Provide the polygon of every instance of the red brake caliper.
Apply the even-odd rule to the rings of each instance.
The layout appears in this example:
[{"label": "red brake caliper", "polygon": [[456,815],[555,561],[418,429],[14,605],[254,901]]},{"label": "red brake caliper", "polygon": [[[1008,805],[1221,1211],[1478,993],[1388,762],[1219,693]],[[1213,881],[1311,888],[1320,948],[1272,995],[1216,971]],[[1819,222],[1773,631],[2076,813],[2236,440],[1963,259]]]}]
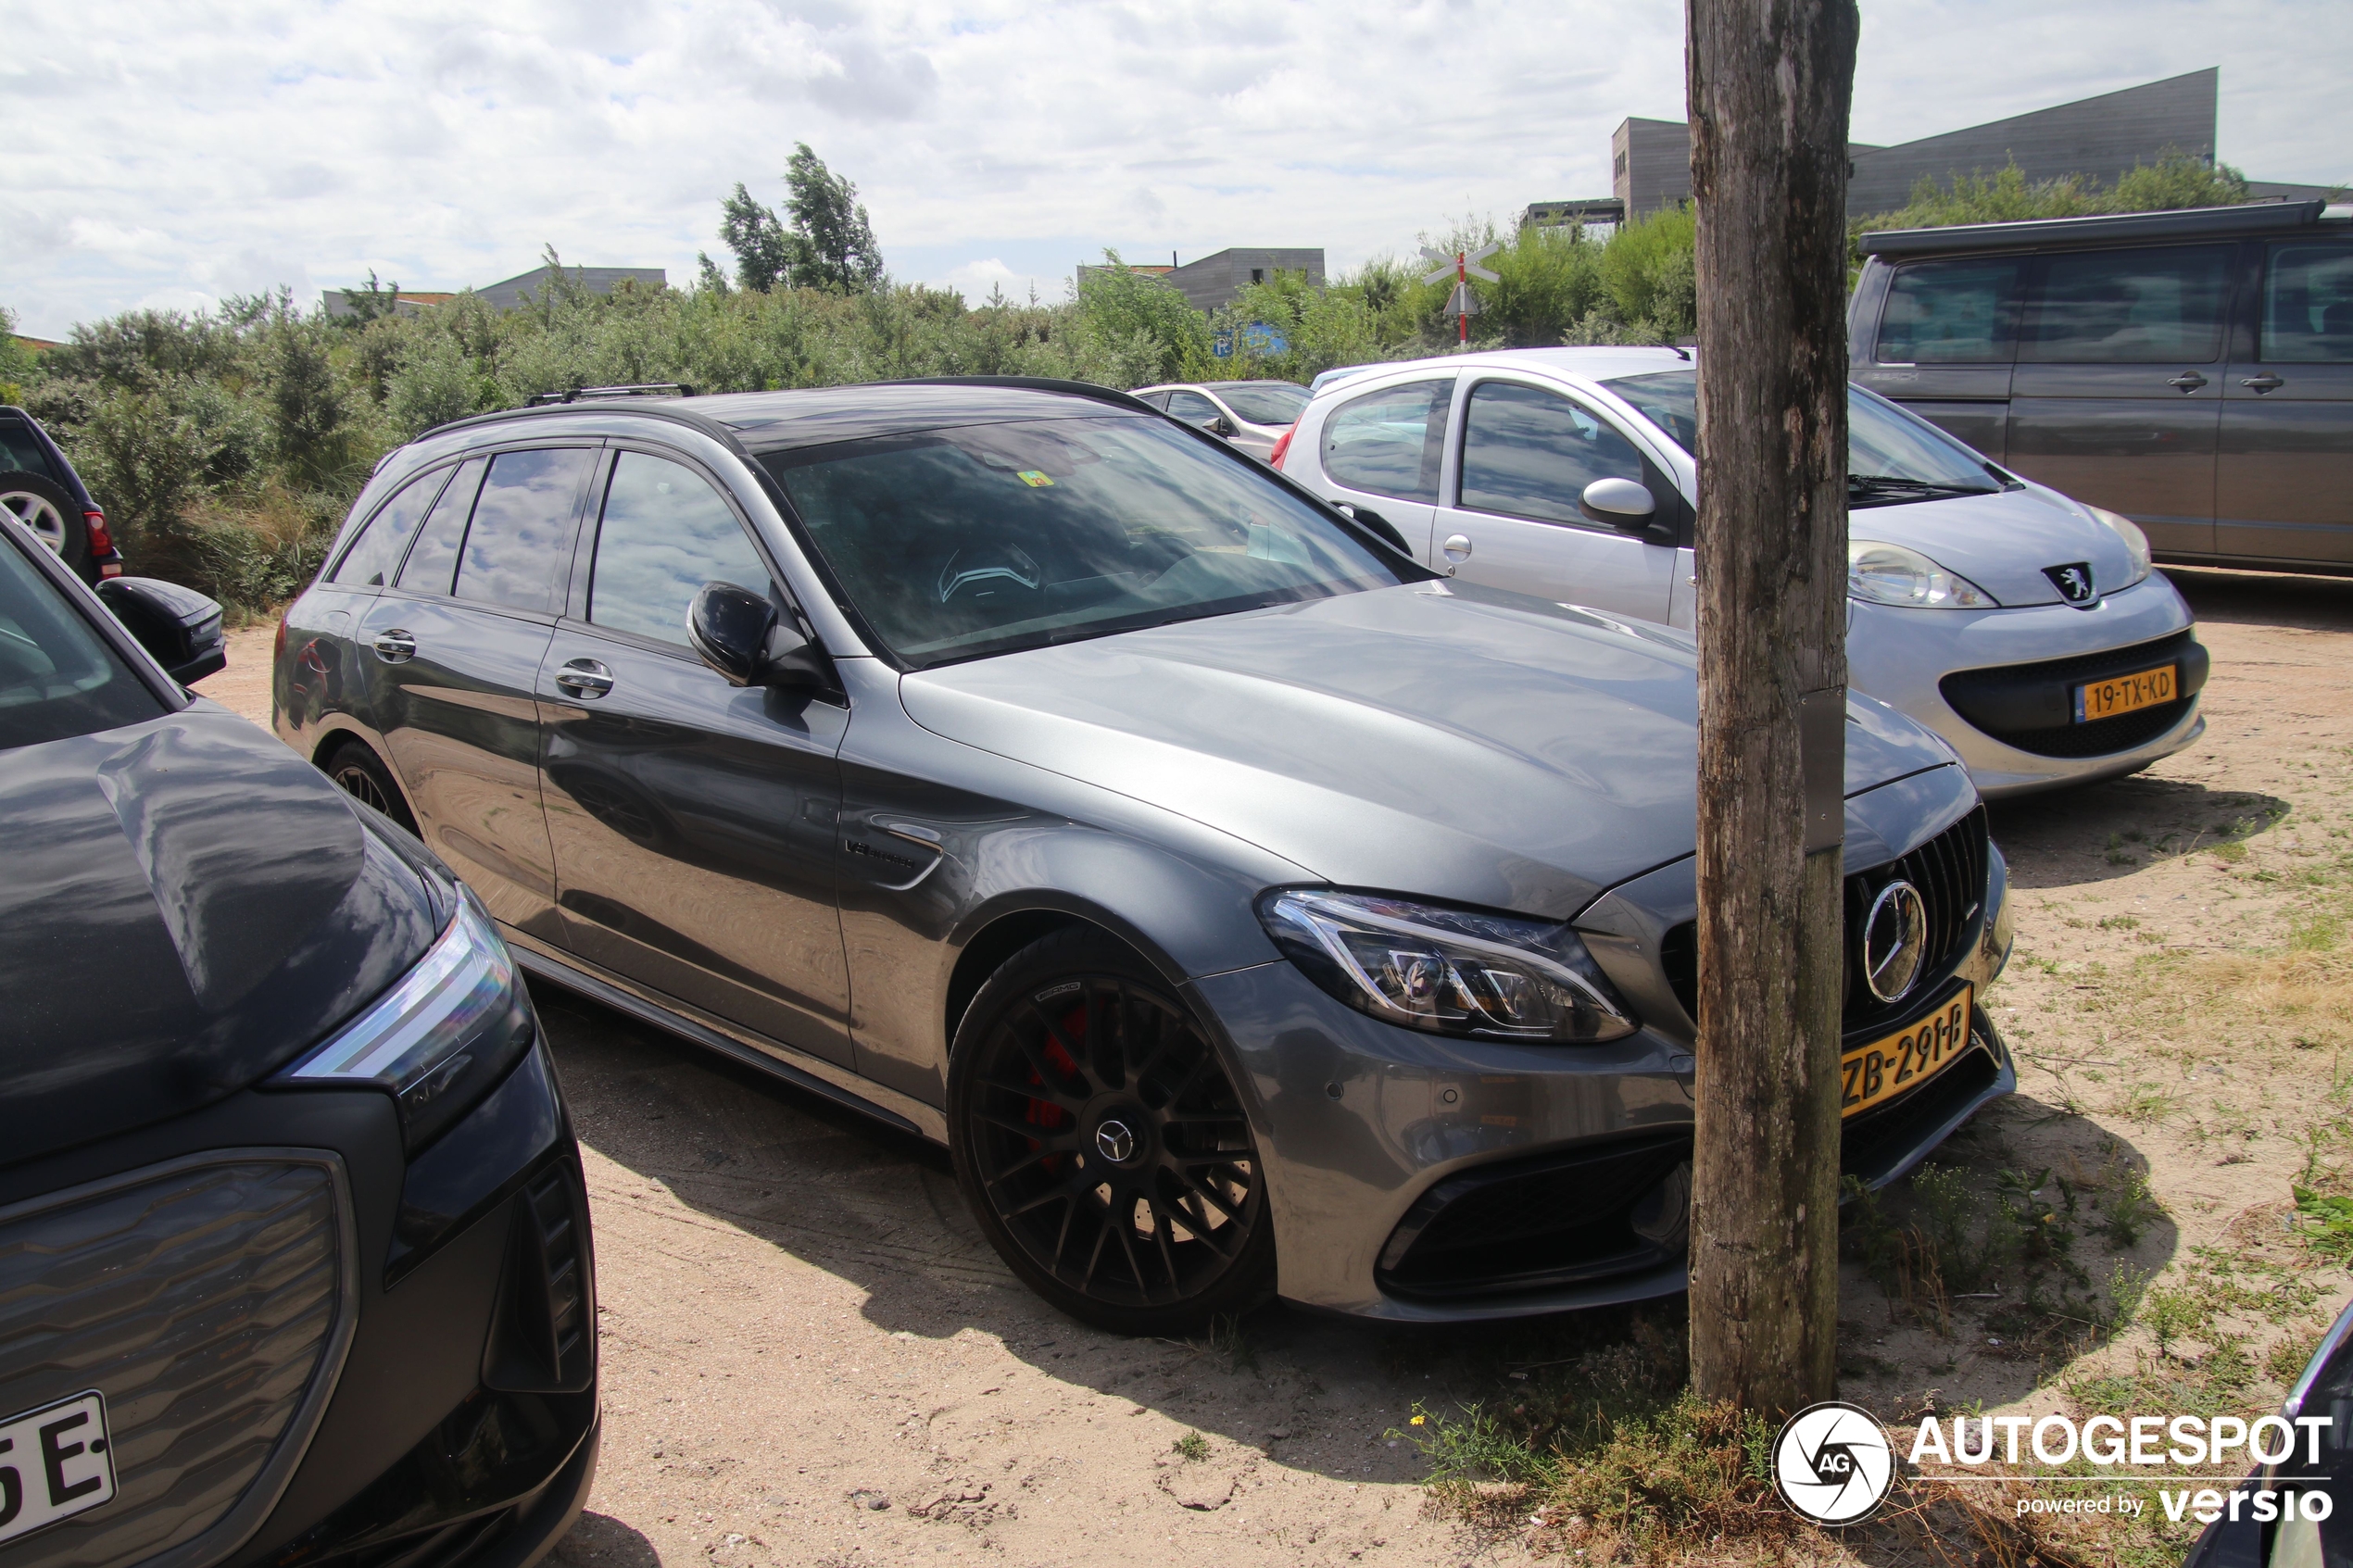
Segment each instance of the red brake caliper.
[{"label": "red brake caliper", "polygon": [[[1060,1106],[1050,1100],[1033,1098],[1027,1101],[1024,1119],[1033,1125],[1049,1130],[1062,1128],[1071,1118]],[[1063,1036],[1084,1047],[1087,1018],[1087,1007],[1082,1000],[1056,1023]],[[1079,1074],[1076,1064],[1059,1040],[1050,1036],[1044,1045],[1044,1058],[1057,1072],[1075,1077]],[[1050,1172],[1058,1169],[1059,1154],[1043,1159],[1041,1165]],[[1029,1084],[1043,1087],[1043,1082],[1034,1068],[1028,1073]],[[1031,1141],[1032,1150],[1041,1147],[1038,1140]]]}]

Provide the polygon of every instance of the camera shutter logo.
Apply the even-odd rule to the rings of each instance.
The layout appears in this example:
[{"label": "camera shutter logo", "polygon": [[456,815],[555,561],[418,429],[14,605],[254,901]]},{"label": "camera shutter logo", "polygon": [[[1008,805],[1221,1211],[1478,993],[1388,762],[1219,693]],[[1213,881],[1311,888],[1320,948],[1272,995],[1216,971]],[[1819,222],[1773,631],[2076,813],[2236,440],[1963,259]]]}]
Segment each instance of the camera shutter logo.
[{"label": "camera shutter logo", "polygon": [[1793,1512],[1816,1524],[1836,1527],[1857,1523],[1869,1517],[1882,1502],[1892,1484],[1895,1466],[1892,1448],[1881,1423],[1863,1408],[1840,1401],[1826,1401],[1799,1411],[1785,1424],[1773,1448],[1773,1472],[1779,1496]]}]

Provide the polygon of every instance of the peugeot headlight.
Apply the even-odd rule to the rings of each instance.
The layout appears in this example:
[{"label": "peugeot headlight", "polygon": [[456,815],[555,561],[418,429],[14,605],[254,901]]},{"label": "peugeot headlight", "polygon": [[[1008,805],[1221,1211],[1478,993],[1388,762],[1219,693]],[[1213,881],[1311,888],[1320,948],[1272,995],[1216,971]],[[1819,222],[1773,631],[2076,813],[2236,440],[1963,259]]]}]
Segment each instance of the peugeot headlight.
[{"label": "peugeot headlight", "polygon": [[1639,1027],[1572,930],[1563,924],[1450,909],[1372,895],[1292,889],[1272,891],[1259,899],[1260,917],[1275,941],[1298,966],[1336,998],[1383,1022],[1444,1035],[1549,1043],[1596,1043],[1620,1038]]},{"label": "peugeot headlight", "polygon": [[1849,545],[1848,596],[1869,602],[1903,608],[1997,608],[1994,597],[1967,579],[1946,570],[1922,553],[1895,544],[1856,538]]},{"label": "peugeot headlight", "polygon": [[2131,563],[2128,578],[2116,588],[2130,587],[2146,579],[2152,569],[2151,550],[2145,533],[2130,519],[2106,508],[2085,505],[2083,509],[2093,518],[2115,533],[2125,545]]},{"label": "peugeot headlight", "polygon": [[463,890],[459,910],[441,937],[410,971],[331,1039],[277,1078],[286,1086],[378,1086],[396,1099],[406,1148],[412,1154],[425,1146],[501,1078],[533,1041],[534,1018],[511,957],[470,890]]}]

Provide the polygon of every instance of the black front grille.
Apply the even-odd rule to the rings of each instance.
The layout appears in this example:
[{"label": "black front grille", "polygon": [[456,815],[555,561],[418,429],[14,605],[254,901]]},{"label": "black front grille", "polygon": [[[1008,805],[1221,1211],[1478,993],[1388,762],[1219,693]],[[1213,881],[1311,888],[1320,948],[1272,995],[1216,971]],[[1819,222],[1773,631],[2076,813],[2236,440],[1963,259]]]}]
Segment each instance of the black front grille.
[{"label": "black front grille", "polygon": [[1378,1275],[1382,1287],[1398,1295],[1436,1298],[1548,1288],[1665,1266],[1681,1256],[1684,1247],[1691,1135],[1688,1127],[1603,1146],[1472,1168],[1439,1182],[1424,1194],[1393,1232],[1380,1257]]},{"label": "black front grille", "polygon": [[1986,732],[1994,738],[2020,750],[2053,759],[2074,759],[2103,756],[2129,751],[2154,740],[2180,723],[2194,707],[2193,699],[2183,699],[2083,723],[2032,730]]},{"label": "black front grille", "polygon": [[[1906,1008],[1918,1008],[1918,998],[1959,962],[1978,928],[1988,872],[1989,844],[1986,809],[1980,805],[1940,834],[1897,859],[1848,874],[1843,884],[1848,981],[1842,1028],[1849,1035],[1880,1027]],[[1872,902],[1890,883],[1899,879],[1910,882],[1920,893],[1928,913],[1931,944],[1917,982],[1904,1002],[1881,1004],[1863,982],[1859,948],[1864,922]],[[1698,960],[1695,922],[1685,922],[1664,934],[1660,962],[1672,990],[1689,1017],[1697,1020]]]},{"label": "black front grille", "polygon": [[[1939,681],[1942,696],[1961,718],[1996,741],[2032,754],[2064,759],[2123,753],[2148,743],[2181,722],[2190,712],[2210,668],[2207,652],[2186,630],[2133,646],[2057,659],[1952,672]],[[2082,724],[2072,721],[2073,689],[2085,682],[2148,668],[2171,659],[2176,664],[2178,700]]]}]

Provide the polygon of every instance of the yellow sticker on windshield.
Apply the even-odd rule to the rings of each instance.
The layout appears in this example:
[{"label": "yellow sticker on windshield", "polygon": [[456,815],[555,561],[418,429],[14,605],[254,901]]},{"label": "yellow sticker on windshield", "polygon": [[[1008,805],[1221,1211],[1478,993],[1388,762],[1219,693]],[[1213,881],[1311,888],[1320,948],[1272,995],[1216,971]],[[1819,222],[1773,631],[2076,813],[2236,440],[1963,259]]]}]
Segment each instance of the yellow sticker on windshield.
[{"label": "yellow sticker on windshield", "polygon": [[1031,487],[1051,487],[1054,483],[1051,478],[1041,470],[1018,470],[1017,477]]}]

